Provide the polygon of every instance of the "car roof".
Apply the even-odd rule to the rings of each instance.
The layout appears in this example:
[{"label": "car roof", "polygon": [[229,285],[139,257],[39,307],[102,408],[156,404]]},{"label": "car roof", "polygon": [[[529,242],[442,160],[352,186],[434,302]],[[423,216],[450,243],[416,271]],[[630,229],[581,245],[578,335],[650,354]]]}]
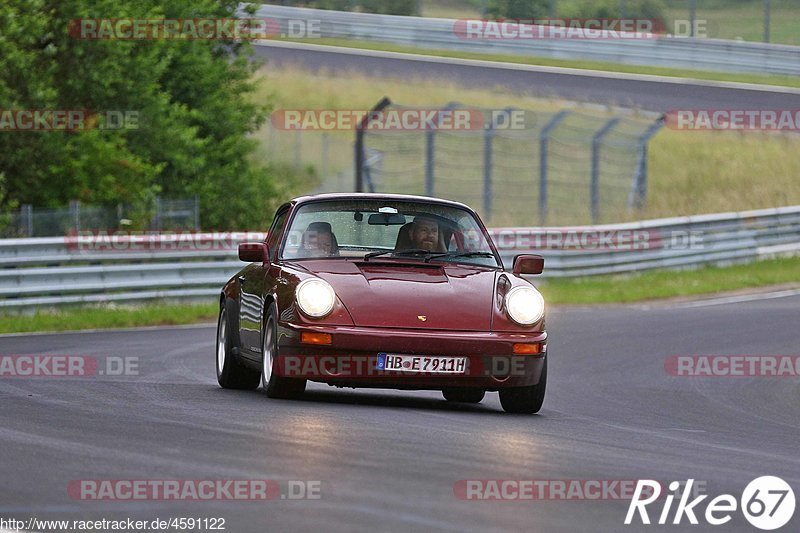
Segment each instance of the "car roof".
[{"label": "car roof", "polygon": [[449,200],[425,196],[397,194],[369,193],[323,193],[319,194],[302,196],[292,199],[289,203],[297,205],[311,202],[333,200],[380,200],[411,201],[423,203],[428,203],[440,205],[445,205],[462,208],[474,213],[473,209],[462,203]]}]

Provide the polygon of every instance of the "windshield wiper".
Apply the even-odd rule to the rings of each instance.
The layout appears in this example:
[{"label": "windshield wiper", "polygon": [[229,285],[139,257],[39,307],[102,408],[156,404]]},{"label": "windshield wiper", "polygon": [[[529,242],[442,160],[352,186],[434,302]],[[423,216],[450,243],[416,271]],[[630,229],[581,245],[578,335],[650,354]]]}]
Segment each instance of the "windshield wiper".
[{"label": "windshield wiper", "polygon": [[445,257],[451,258],[472,257],[495,257],[493,253],[484,251],[472,251],[468,252],[459,252],[461,253],[445,252],[432,254],[425,258],[425,261],[428,262],[432,259],[436,258]]},{"label": "windshield wiper", "polygon": [[399,251],[391,250],[385,250],[372,252],[365,254],[364,259],[366,262],[371,258],[381,256],[381,255],[392,254],[397,256],[404,255],[409,255],[426,254],[426,261],[427,259],[427,255],[431,255],[430,251],[422,249],[407,249]]},{"label": "windshield wiper", "polygon": [[364,259],[366,262],[371,258],[383,255],[391,254],[396,256],[409,255],[420,255],[424,254],[423,262],[429,262],[433,259],[445,257],[451,258],[472,257],[495,257],[493,253],[484,251],[476,251],[455,253],[453,252],[434,252],[422,249],[408,249],[399,251],[389,250],[376,251],[365,254]]}]

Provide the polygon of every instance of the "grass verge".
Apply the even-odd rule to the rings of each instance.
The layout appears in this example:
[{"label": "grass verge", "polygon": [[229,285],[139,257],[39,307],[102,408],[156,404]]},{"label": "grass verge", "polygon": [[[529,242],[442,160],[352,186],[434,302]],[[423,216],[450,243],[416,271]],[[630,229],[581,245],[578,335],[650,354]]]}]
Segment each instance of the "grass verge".
[{"label": "grass verge", "polygon": [[465,59],[469,59],[553,67],[559,67],[622,73],[652,75],[712,81],[750,83],[800,88],[800,77],[787,76],[688,70],[683,69],[637,65],[598,61],[557,59],[543,57],[508,54],[495,54],[476,52],[466,52],[443,49],[431,49],[390,43],[333,38],[317,38],[313,39],[287,39],[295,42],[373,50]]},{"label": "grass verge", "polygon": [[89,329],[104,329],[186,324],[216,320],[218,313],[218,303],[198,304],[174,304],[155,303],[135,306],[131,305],[121,306],[114,305],[96,306],[70,307],[57,310],[38,310],[33,315],[19,314],[5,314],[0,321],[0,333],[82,330]]},{"label": "grass verge", "polygon": [[660,270],[634,274],[599,276],[583,278],[547,280],[540,288],[548,304],[596,304],[627,303],[668,298],[711,295],[723,292],[785,284],[796,283],[800,286],[800,257],[763,260],[754,264],[747,264],[724,267],[706,267],[694,270],[678,271]]}]

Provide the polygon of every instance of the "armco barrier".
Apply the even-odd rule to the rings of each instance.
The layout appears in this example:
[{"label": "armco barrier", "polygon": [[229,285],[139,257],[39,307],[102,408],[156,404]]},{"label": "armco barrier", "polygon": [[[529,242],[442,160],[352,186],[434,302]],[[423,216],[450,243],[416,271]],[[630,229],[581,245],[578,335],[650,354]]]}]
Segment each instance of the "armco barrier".
[{"label": "armco barrier", "polygon": [[[545,277],[569,277],[640,271],[657,268],[690,268],[702,265],[748,262],[767,257],[800,254],[800,206],[794,206],[745,212],[695,216],[578,228],[497,228],[491,230],[506,267],[510,270],[515,254],[536,253],[546,258]],[[0,309],[20,309],[29,307],[110,301],[136,301],[169,297],[214,299],[223,283],[244,265],[237,258],[236,244],[247,237],[243,233],[226,240],[224,249],[175,249],[173,236],[161,236],[155,242],[168,244],[147,249],[107,251],[98,249],[88,250],[75,245],[74,237],[60,237],[0,240]],[[569,237],[595,235],[614,235],[616,244],[620,237],[638,236],[640,246],[604,247],[583,246],[573,247]],[[552,235],[556,243],[563,236],[562,247],[535,246],[535,235]],[[212,234],[194,234],[193,242],[215,239]]]},{"label": "armco barrier", "polygon": [[474,52],[523,55],[575,60],[588,60],[698,70],[708,70],[786,75],[800,75],[800,47],[796,46],[713,39],[664,36],[652,39],[600,39],[586,40],[562,39],[466,39],[455,31],[457,20],[345,12],[270,5],[258,7],[257,16],[278,21],[283,29],[288,26],[288,21],[314,21],[314,26],[319,25],[319,37],[336,38],[383,42],[433,49],[446,49]]}]

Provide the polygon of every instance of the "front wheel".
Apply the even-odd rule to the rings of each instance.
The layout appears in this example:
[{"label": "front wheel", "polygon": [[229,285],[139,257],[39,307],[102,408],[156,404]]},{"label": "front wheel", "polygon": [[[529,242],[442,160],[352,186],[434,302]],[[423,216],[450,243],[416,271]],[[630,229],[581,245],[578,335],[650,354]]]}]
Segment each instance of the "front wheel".
[{"label": "front wheel", "polygon": [[233,354],[234,340],[234,330],[231,324],[230,316],[224,302],[221,306],[218,320],[216,350],[216,372],[219,385],[224,388],[252,390],[258,387],[260,379],[260,373],[244,366],[237,361]]},{"label": "front wheel", "polygon": [[499,394],[501,404],[504,410],[511,413],[530,414],[537,413],[541,408],[544,400],[547,380],[547,359],[545,359],[540,379],[537,385],[525,387],[519,387],[500,389]]},{"label": "front wheel", "polygon": [[448,388],[442,390],[443,397],[449,402],[468,403],[476,404],[481,402],[485,395],[485,391],[481,389],[465,388]]},{"label": "front wheel", "polygon": [[273,303],[270,307],[264,325],[262,337],[262,364],[261,381],[267,396],[271,398],[290,399],[300,397],[304,392],[306,385],[306,379],[287,378],[279,376],[274,373],[275,364],[277,357],[277,306]]}]

